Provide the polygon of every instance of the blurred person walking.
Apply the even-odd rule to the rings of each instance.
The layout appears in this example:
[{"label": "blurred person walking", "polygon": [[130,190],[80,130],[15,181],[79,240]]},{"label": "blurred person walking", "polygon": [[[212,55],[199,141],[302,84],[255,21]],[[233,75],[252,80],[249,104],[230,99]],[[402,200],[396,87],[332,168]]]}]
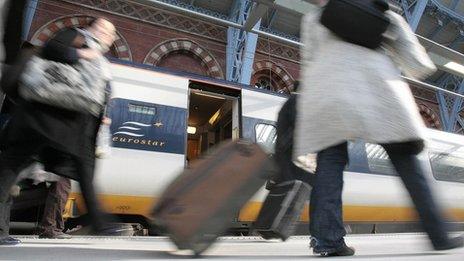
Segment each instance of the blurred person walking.
[{"label": "blurred person walking", "polygon": [[[26,3],[26,0],[0,0],[0,36],[1,40],[0,47],[0,76],[4,76],[5,65],[10,65],[15,60],[20,48],[21,42],[21,36],[23,21],[23,16]],[[8,210],[4,217],[0,216],[0,245],[5,244],[16,244],[20,242],[19,240],[4,235],[1,227],[3,227],[5,223],[9,223],[9,209],[4,209],[4,207],[0,202],[0,214],[5,210]],[[0,90],[0,108],[3,103],[4,97],[4,93]]]},{"label": "blurred person walking", "polygon": [[[435,250],[445,250],[464,246],[462,237],[452,238],[448,236],[442,213],[437,204],[421,168],[417,155],[424,147],[424,125],[408,85],[400,78],[401,74],[394,62],[399,63],[404,73],[409,76],[417,78],[424,78],[435,71],[435,67],[403,18],[397,14],[389,10],[386,1],[354,1],[366,5],[373,3],[380,16],[384,15],[390,22],[384,35],[388,36],[382,44],[383,48],[367,48],[361,44],[354,44],[349,37],[361,36],[360,31],[350,34],[345,38],[321,24],[321,15],[325,12],[316,9],[305,16],[302,22],[302,62],[301,95],[297,102],[297,122],[293,157],[311,152],[317,153],[317,168],[310,203],[310,232],[313,239],[313,252],[325,256],[346,256],[355,254],[355,250],[347,246],[344,241],[345,231],[343,224],[342,205],[343,171],[348,162],[347,141],[361,139],[371,143],[380,144],[384,147],[410,195],[424,227]],[[326,14],[335,17],[349,13],[341,13]],[[349,1],[336,1],[336,4],[345,4]],[[319,1],[320,5],[324,5],[327,1]]]},{"label": "blurred person walking", "polygon": [[284,104],[278,114],[277,125],[277,136],[275,148],[275,160],[280,169],[280,177],[277,178],[276,183],[283,182],[295,179],[300,180],[312,186],[314,177],[313,173],[307,171],[294,164],[292,157],[292,153],[294,145],[294,140],[295,124],[297,112],[296,107],[296,101],[298,96],[297,92],[300,85],[299,81],[295,81],[293,91],[288,99]]},{"label": "blurred person walking", "polygon": [[[64,225],[63,214],[67,199],[71,190],[71,184],[68,178],[58,176],[44,170],[44,166],[37,161],[30,166],[21,171],[15,183],[17,183],[24,179],[30,179],[34,180],[34,184],[45,182],[50,182],[48,188],[48,192],[42,217],[39,222],[38,232],[40,238],[70,238],[70,236],[64,233]],[[18,64],[25,63],[33,55],[38,53],[38,48],[27,42],[23,42],[19,53],[13,58],[6,59],[8,66],[15,66],[7,69],[8,74],[11,74],[13,70],[17,69],[15,73],[19,74],[24,66]],[[10,115],[20,98],[6,87],[6,91],[10,94],[5,98],[2,106],[8,108],[2,108],[2,119],[0,123],[2,130],[7,124],[11,116]],[[18,196],[22,187],[17,185],[12,188],[11,193],[12,196]],[[8,75],[1,83],[6,86],[11,85],[5,80],[14,80],[15,77]],[[8,51],[12,53],[11,46]]]},{"label": "blurred person walking", "polygon": [[[18,176],[16,181],[17,185],[13,186],[9,193],[14,197],[20,196],[22,188],[22,181],[27,179],[34,185],[45,182],[47,186],[47,194],[42,215],[37,228],[37,232],[40,238],[54,238],[61,239],[70,238],[71,236],[63,232],[65,228],[63,216],[66,204],[71,188],[71,183],[69,179],[44,170],[44,165],[38,161],[33,163],[29,166],[21,171]],[[54,168],[62,173],[63,173],[63,169],[58,169]],[[64,167],[66,163],[62,163],[60,168]],[[72,169],[72,164],[67,167]]]},{"label": "blurred person walking", "polygon": [[63,239],[70,238],[70,235],[64,233],[64,229],[65,229],[63,216],[67,200],[69,196],[71,189],[71,183],[69,179],[64,177],[60,177],[58,181],[51,183],[48,189],[47,199],[46,200],[43,214],[39,224],[39,238],[52,238]]},{"label": "blurred person walking", "polygon": [[64,232],[65,226],[63,216],[65,209],[66,203],[70,193],[71,189],[71,182],[69,178],[64,177],[60,177],[56,182],[50,182],[43,212],[43,214],[39,223],[38,230],[39,238],[47,238],[66,239],[72,237]]},{"label": "blurred person walking", "polygon": [[[98,116],[88,111],[79,111],[66,109],[36,101],[20,99],[7,126],[3,135],[2,146],[2,152],[0,156],[0,244],[14,244],[19,242],[8,236],[9,224],[9,212],[11,201],[8,190],[14,185],[17,175],[24,167],[29,165],[34,155],[42,159],[47,170],[79,181],[94,232],[98,234],[112,234],[116,231],[109,225],[100,210],[93,184],[93,179],[95,163],[95,153],[96,137],[103,115],[103,108],[97,111]],[[96,63],[98,58],[98,76],[89,72],[95,78],[89,82],[99,82],[108,79],[109,69],[108,62],[102,55],[108,51],[115,38],[115,26],[107,20],[102,18],[96,18],[85,30],[77,29],[67,29],[60,32],[47,43],[41,51],[40,56],[47,61],[72,65],[87,60]],[[74,171],[65,171],[55,170],[64,162],[71,162]],[[14,94],[17,89],[2,85],[2,88],[7,89]],[[69,77],[57,75],[57,77],[66,81]],[[73,97],[60,97],[66,100]],[[46,73],[52,73],[57,72],[54,70]],[[108,98],[110,95],[101,93]]]}]

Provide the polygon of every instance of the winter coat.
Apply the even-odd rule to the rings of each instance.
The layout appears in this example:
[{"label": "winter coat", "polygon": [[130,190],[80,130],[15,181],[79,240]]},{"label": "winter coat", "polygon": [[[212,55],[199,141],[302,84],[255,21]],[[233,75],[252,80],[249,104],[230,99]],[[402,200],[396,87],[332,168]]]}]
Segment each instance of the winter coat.
[{"label": "winter coat", "polygon": [[[52,170],[58,174],[74,179],[78,179],[75,171],[56,171],[54,167],[62,162],[51,162],[55,159],[67,158],[62,155],[72,155],[85,158],[89,161],[94,161],[95,151],[95,141],[101,119],[85,112],[72,111],[35,102],[29,102],[18,98],[18,103],[15,107],[10,121],[7,125],[2,136],[1,145],[1,149],[6,149],[22,142],[28,136],[34,137],[41,140],[44,148],[43,152],[39,153],[39,158],[48,158],[45,163],[47,170]],[[72,45],[74,41],[79,35],[78,31],[70,28],[59,33],[45,45],[42,51],[42,56],[46,59],[64,63],[74,63],[78,61],[76,50]]]},{"label": "winter coat", "polygon": [[295,138],[294,158],[312,152],[317,152],[345,141],[360,139],[374,143],[385,143],[421,140],[423,136],[424,124],[408,84],[401,77],[400,71],[394,61],[399,61],[409,76],[423,77],[435,71],[435,67],[407,24],[402,17],[390,11],[386,12],[392,22],[386,34],[395,38],[393,46],[388,46],[392,54],[402,58],[393,60],[384,47],[374,50],[343,41],[319,23],[320,11],[318,10],[305,15],[302,24],[302,63],[301,94],[297,102],[297,122]]}]

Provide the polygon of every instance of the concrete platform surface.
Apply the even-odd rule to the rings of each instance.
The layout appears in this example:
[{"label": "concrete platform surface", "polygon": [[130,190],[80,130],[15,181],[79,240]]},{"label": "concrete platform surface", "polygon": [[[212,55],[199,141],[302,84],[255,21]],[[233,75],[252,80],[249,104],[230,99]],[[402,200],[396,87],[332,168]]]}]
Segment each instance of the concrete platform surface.
[{"label": "concrete platform surface", "polygon": [[[15,246],[0,246],[0,260],[138,260],[160,260],[183,259],[194,259],[188,251],[176,251],[175,247],[167,238],[161,237],[87,237],[81,236],[70,239],[57,240],[53,239],[39,239],[35,237],[21,236],[22,244]],[[346,237],[348,244],[356,248],[357,252],[355,257],[340,257],[335,259],[352,260],[418,260],[422,261],[429,260],[464,260],[464,248],[454,250],[437,252],[432,250],[426,236],[422,234],[379,234],[375,235],[350,235]],[[217,243],[203,254],[202,258],[209,260],[275,260],[312,259],[317,260],[318,256],[314,256],[308,247],[310,237],[293,237],[285,242],[264,240],[258,237],[225,237],[219,239]]]}]

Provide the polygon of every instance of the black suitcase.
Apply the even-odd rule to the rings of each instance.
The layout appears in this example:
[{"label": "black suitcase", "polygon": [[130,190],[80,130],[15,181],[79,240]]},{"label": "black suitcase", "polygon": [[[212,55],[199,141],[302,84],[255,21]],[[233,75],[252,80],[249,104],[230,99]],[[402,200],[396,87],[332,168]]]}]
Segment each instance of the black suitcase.
[{"label": "black suitcase", "polygon": [[295,232],[297,222],[300,216],[305,203],[309,198],[311,187],[307,184],[299,180],[292,180],[273,185],[265,201],[257,219],[254,225],[254,229],[265,239],[270,239],[279,238],[285,241],[290,236]]}]

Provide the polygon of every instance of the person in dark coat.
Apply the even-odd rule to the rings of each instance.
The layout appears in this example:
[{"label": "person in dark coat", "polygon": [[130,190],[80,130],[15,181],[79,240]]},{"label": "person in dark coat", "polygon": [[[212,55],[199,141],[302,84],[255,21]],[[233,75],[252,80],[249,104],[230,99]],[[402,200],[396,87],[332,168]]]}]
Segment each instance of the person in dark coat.
[{"label": "person in dark coat", "polygon": [[274,158],[280,170],[280,176],[275,179],[276,183],[297,179],[295,180],[300,180],[312,186],[313,174],[315,173],[310,173],[295,165],[292,159],[292,156],[294,144],[294,136],[296,116],[297,113],[296,108],[296,102],[297,96],[296,92],[299,86],[298,80],[294,85],[294,91],[284,104],[279,112],[277,122],[277,135]]},{"label": "person in dark coat", "polygon": [[[93,178],[95,162],[95,150],[96,136],[102,119],[89,113],[68,110],[44,104],[19,99],[15,109],[3,135],[2,144],[2,152],[0,156],[0,244],[15,244],[14,240],[8,235],[9,225],[9,211],[11,204],[9,190],[15,183],[17,175],[24,167],[29,165],[34,156],[38,156],[43,159],[46,170],[79,181],[94,232],[98,234],[112,233],[112,229],[105,220],[100,210],[93,184]],[[71,64],[77,63],[79,59],[95,59],[107,51],[115,39],[115,27],[107,20],[98,17],[86,30],[86,35],[81,31],[74,29],[66,29],[60,32],[46,44],[40,55],[45,59],[57,62]],[[59,167],[62,162],[71,162],[74,171],[60,171]],[[89,40],[97,42],[100,49],[86,48]]]},{"label": "person in dark coat", "polygon": [[[21,35],[23,23],[23,17],[26,1],[24,0],[2,0],[0,3],[0,36],[2,40],[0,46],[0,52],[1,72],[0,76],[4,76],[4,72],[5,65],[10,65],[15,60],[20,48],[21,42]],[[2,233],[0,228],[0,245],[5,243],[8,244],[15,244],[19,243],[19,240],[9,237],[2,237]],[[4,218],[0,218],[0,227],[3,227],[6,219],[9,223],[9,208],[8,208]],[[0,107],[3,103],[4,95],[0,90]],[[0,203],[0,213],[4,210],[4,206]]]},{"label": "person in dark coat", "polygon": [[[70,179],[63,177],[59,177],[59,179],[52,181],[48,187],[48,191],[42,217],[39,223],[38,230],[39,238],[56,238],[61,239],[70,237],[71,236],[63,232],[64,228],[63,212],[71,190],[71,184]],[[14,109],[18,97],[16,92],[13,97],[9,96],[5,97],[1,112],[0,127],[2,129],[6,126],[11,116],[10,114]],[[25,63],[32,55],[38,53],[38,48],[27,41],[22,43],[20,54],[21,58],[16,57],[16,60],[11,64]],[[35,162],[31,167],[25,169],[26,173],[30,175],[32,171],[45,171],[42,169],[37,169]],[[16,185],[13,189],[11,195],[15,196],[19,195],[22,186]],[[21,177],[17,179],[18,183],[24,177]],[[5,85],[9,84],[2,81]],[[11,73],[11,69],[7,72]],[[39,164],[42,168],[44,166]],[[24,64],[23,65],[19,67],[24,67]]]}]

